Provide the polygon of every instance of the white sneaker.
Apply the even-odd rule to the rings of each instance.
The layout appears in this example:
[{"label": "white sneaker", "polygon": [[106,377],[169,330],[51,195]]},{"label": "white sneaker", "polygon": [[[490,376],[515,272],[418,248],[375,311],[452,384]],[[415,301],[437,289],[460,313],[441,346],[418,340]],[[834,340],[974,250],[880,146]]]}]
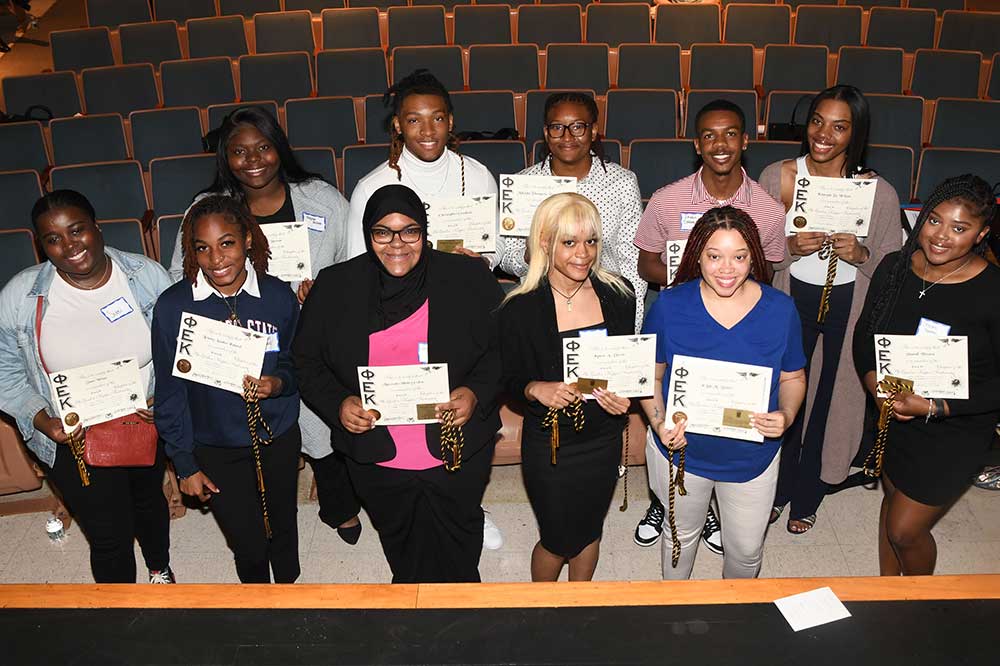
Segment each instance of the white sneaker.
[{"label": "white sneaker", "polygon": [[503,544],[503,535],[501,531],[491,519],[488,511],[484,509],[484,526],[483,547],[488,550],[497,550],[501,548]]}]

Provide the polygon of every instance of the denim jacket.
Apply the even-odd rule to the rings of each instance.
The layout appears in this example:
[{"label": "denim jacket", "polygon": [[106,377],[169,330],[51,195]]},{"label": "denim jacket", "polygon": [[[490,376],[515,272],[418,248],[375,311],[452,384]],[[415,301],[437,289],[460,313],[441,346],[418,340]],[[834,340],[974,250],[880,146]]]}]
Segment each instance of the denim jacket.
[{"label": "denim jacket", "polygon": [[[55,267],[47,261],[22,271],[9,280],[0,294],[0,409],[15,418],[26,445],[42,462],[51,467],[54,463],[57,444],[33,427],[33,418],[43,408],[52,416],[58,414],[51,399],[49,383],[40,358],[36,320],[38,303],[41,298],[43,316],[48,304],[48,293],[55,275]],[[160,293],[172,284],[168,274],[158,263],[143,256],[119,251],[106,246],[107,255],[125,274],[132,292],[148,325],[152,321],[153,307]],[[155,379],[151,376],[147,396],[153,395]]]}]

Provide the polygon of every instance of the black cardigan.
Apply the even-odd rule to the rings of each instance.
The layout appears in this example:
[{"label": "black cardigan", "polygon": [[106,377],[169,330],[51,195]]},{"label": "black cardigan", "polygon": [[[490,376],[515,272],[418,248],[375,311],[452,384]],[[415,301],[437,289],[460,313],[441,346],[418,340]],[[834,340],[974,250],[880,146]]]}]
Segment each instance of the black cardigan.
[{"label": "black cardigan", "polygon": [[[558,330],[554,297],[546,279],[532,292],[516,296],[501,307],[499,314],[500,342],[503,365],[503,387],[513,397],[525,401],[524,389],[530,381],[562,381],[564,377],[562,359],[562,342]],[[601,306],[608,335],[629,335],[635,332],[635,297],[622,294],[592,275],[592,284]],[[531,400],[528,405],[536,412],[541,404]]]},{"label": "black cardigan", "polygon": [[[395,445],[386,427],[378,427],[364,434],[349,433],[340,422],[340,407],[345,398],[360,395],[356,367],[369,364],[369,317],[378,269],[367,254],[321,270],[303,306],[292,350],[298,373],[300,393],[305,403],[331,427],[333,448],[362,463],[384,462],[395,457]],[[503,292],[481,260],[424,248],[429,252],[426,285],[429,303],[428,358],[430,363],[448,363],[450,388],[467,387],[474,392],[479,402],[470,420],[463,427],[465,442],[463,460],[494,440],[500,425],[497,397],[500,388],[501,368],[496,338],[495,313]],[[427,428],[428,451],[440,458],[440,425],[431,423]]]}]

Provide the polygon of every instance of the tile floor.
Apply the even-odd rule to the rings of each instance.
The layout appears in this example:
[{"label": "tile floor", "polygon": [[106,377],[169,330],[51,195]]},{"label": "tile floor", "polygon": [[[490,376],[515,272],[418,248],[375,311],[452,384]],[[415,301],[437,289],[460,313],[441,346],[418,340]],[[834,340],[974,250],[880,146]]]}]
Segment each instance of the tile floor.
[{"label": "tile floor", "polygon": [[[881,492],[856,488],[827,498],[819,510],[817,525],[808,534],[793,536],[786,532],[783,520],[771,527],[766,543],[762,577],[877,575],[876,522]],[[62,544],[51,543],[44,532],[45,514],[0,517],[0,583],[91,582],[86,542],[75,524]],[[1000,573],[1000,493],[971,488],[934,530],[939,549],[937,573]],[[368,582],[388,582],[391,576],[374,532],[364,516],[365,529],[357,546],[348,546],[318,520],[316,503],[302,502],[299,514],[302,583]],[[536,525],[523,488],[520,466],[495,467],[484,503],[504,533],[506,543],[500,551],[484,551],[480,568],[484,581],[529,581],[529,555],[537,538]],[[631,468],[629,508],[624,514],[618,510],[622,497],[621,484],[607,517],[601,557],[595,578],[599,580],[627,580],[658,579],[660,574],[660,547],[639,548],[632,542],[632,531],[645,510],[644,468]],[[172,565],[181,582],[238,582],[230,553],[211,515],[189,510],[186,516],[171,523]],[[694,578],[719,578],[722,559],[702,547],[694,569]]]}]

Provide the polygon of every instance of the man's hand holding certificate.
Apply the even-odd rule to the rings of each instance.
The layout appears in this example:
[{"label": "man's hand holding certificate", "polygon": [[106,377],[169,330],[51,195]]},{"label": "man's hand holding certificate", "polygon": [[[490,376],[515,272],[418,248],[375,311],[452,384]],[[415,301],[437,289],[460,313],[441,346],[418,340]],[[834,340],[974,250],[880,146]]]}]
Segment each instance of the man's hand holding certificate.
[{"label": "man's hand holding certificate", "polygon": [[590,335],[577,338],[570,338],[563,341],[564,383],[576,384],[577,388],[585,397],[590,396],[595,388],[605,389],[623,398],[648,397],[654,394],[656,335],[635,335],[601,336]]},{"label": "man's hand holding certificate", "polygon": [[268,240],[270,254],[268,273],[288,282],[299,282],[312,277],[308,227],[306,222],[292,222],[288,223],[276,223],[259,225]]},{"label": "man's hand holding certificate", "polygon": [[450,401],[450,394],[447,364],[418,364],[397,366],[358,366],[358,375],[361,392],[361,404],[364,409],[375,413],[375,425],[404,425],[437,423],[436,406]]},{"label": "man's hand holding certificate", "polygon": [[457,246],[479,253],[496,251],[496,230],[497,198],[494,193],[474,196],[456,197],[426,197],[424,201],[428,217],[428,238],[436,249],[447,252],[453,251]]},{"label": "man's hand holding certificate", "polygon": [[786,235],[800,232],[849,233],[859,237],[867,237],[878,179],[851,179],[800,175],[796,178],[791,209],[786,218]]},{"label": "man's hand holding certificate", "polygon": [[146,407],[145,387],[142,383],[139,365],[135,358],[124,358],[56,372],[49,373],[52,394],[65,432],[69,433],[79,426],[88,427],[130,414]]},{"label": "man's hand holding certificate", "polygon": [[268,335],[185,312],[181,316],[181,320],[172,372],[173,376],[243,395],[244,376],[260,377],[268,341]]},{"label": "man's hand holding certificate", "polygon": [[687,419],[687,432],[759,442],[764,442],[764,436],[752,426],[752,414],[768,412],[773,369],[761,366],[675,355],[668,371],[669,385],[666,406],[667,424]]},{"label": "man's hand holding certificate", "polygon": [[876,382],[880,382],[886,375],[912,382],[914,393],[925,398],[969,399],[968,360],[968,337],[962,336],[899,335],[875,334]]},{"label": "man's hand holding certificate", "polygon": [[501,174],[500,179],[500,235],[511,236],[528,237],[532,220],[536,208],[548,197],[561,192],[577,192],[577,179],[573,177],[535,175],[515,175]]}]

